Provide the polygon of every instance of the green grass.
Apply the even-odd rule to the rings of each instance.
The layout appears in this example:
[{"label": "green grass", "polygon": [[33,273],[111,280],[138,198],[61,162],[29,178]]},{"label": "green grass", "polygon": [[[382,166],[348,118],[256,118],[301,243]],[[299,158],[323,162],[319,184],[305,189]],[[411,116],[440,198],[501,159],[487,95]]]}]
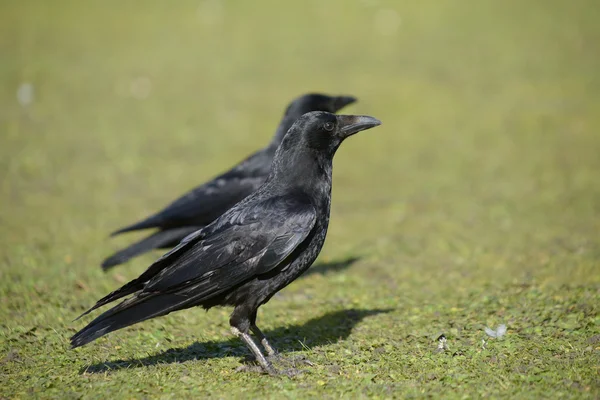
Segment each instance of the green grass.
[{"label": "green grass", "polygon": [[[202,398],[416,397],[595,398],[600,396],[600,98],[600,8],[595,1],[383,1],[260,1],[96,2],[12,0],[0,3],[0,398]],[[312,273],[297,280],[260,309],[259,324],[289,360],[304,356],[314,364],[300,366],[307,372],[292,378],[235,372],[249,351],[228,332],[228,309],[190,310],[130,327],[72,352],[67,339],[86,323],[72,320],[101,296],[143,271],[159,253],[150,254],[104,275],[98,265],[110,252],[138,238],[136,233],[109,240],[107,233],[158,209],[189,188],[226,168],[269,139],[288,100],[307,91],[353,94],[361,100],[347,112],[374,115],[385,124],[348,140],[335,158],[332,219],[326,245]],[[35,85],[35,102],[23,109],[14,95],[23,81]],[[507,324],[508,334],[500,340],[488,338],[482,328]],[[449,348],[439,353],[437,337],[444,332]]]}]

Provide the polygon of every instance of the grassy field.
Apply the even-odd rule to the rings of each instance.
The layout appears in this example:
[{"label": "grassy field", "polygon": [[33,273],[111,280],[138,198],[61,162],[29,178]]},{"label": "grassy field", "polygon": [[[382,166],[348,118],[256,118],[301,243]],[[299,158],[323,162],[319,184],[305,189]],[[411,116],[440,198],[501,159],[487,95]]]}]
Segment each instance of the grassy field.
[{"label": "grassy field", "polygon": [[[600,6],[593,0],[422,1],[374,0],[350,1],[111,1],[97,2],[10,0],[0,2],[0,398],[205,398],[414,397],[599,398],[600,388]],[[356,95],[360,101],[346,112],[374,115],[385,124],[344,143],[335,160],[332,217],[325,249],[311,271],[274,297],[259,313],[259,324],[285,358],[306,372],[293,378],[236,372],[250,352],[228,332],[229,309],[189,310],[140,324],[73,351],[67,341],[86,321],[71,321],[100,297],[142,272],[160,253],[149,254],[104,275],[98,265],[104,257],[140,236],[133,233],[109,240],[108,232],[150,214],[196,184],[215,175],[268,141],[288,100],[307,91]],[[507,334],[498,340],[488,337],[483,328],[507,324]],[[19,86],[33,86],[33,98],[16,101]],[[447,337],[447,349],[438,350],[439,335]]]}]

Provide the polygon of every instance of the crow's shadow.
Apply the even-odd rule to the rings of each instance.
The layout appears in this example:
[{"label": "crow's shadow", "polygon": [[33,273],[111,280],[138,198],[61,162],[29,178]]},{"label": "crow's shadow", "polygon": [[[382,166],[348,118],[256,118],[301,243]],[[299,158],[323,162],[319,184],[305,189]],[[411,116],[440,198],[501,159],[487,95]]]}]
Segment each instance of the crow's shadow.
[{"label": "crow's shadow", "polygon": [[344,270],[348,268],[360,259],[359,257],[350,257],[343,260],[328,262],[320,262],[316,264],[307,270],[301,277],[306,277],[314,274],[318,274],[325,275],[330,273],[337,272]]},{"label": "crow's shadow", "polygon": [[[366,317],[392,311],[392,309],[349,309],[329,313],[310,320],[303,324],[277,328],[269,331],[265,331],[265,335],[269,338],[274,347],[282,353],[302,350],[306,347],[313,347],[335,343],[348,337],[356,324]],[[192,360],[228,357],[229,356],[246,356],[250,353],[238,338],[232,338],[224,341],[195,342],[186,348],[170,349],[157,354],[141,358],[125,359],[93,364],[80,369],[80,373],[103,373],[123,369],[149,366],[168,363],[180,363]]]}]

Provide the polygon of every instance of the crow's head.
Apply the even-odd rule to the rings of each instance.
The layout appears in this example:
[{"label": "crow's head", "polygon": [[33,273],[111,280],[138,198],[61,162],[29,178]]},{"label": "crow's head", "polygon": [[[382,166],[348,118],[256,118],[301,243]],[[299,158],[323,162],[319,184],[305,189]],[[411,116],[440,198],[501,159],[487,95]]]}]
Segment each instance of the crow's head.
[{"label": "crow's head", "polygon": [[301,133],[304,142],[309,148],[326,151],[335,151],[344,139],[358,132],[380,125],[381,121],[369,116],[347,115],[337,115],[326,112],[321,112],[317,111],[306,114],[298,120],[297,125],[301,127]]},{"label": "crow's head", "polygon": [[348,115],[336,115],[331,113],[320,111],[316,111],[305,114],[296,121],[289,130],[284,139],[280,147],[280,153],[298,154],[306,150],[312,153],[324,155],[327,158],[331,158],[343,140],[352,135],[361,131],[380,125],[380,121],[370,116]]},{"label": "crow's head", "polygon": [[275,155],[269,180],[274,178],[292,185],[311,187],[324,193],[329,190],[331,182],[332,160],[337,149],[343,140],[356,133],[380,125],[380,121],[370,116],[348,115],[338,115],[321,111],[314,111],[303,115],[294,123],[285,136]]}]

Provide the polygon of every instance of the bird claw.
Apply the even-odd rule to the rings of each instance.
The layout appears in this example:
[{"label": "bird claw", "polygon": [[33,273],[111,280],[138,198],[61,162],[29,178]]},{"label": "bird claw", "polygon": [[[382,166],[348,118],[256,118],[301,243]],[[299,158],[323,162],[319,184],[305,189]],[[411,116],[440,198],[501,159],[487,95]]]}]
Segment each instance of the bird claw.
[{"label": "bird claw", "polygon": [[261,366],[262,365],[256,364],[247,364],[239,366],[234,370],[237,372],[250,373],[254,373],[267,374],[273,376],[280,375],[279,371],[272,366],[269,367],[271,368],[266,369]]},{"label": "bird claw", "polygon": [[310,361],[309,359],[302,355],[297,357],[294,359],[295,363],[297,363],[304,364],[313,367],[315,364]]},{"label": "bird claw", "polygon": [[274,368],[269,371],[265,371],[265,369],[259,365],[243,365],[236,368],[235,371],[241,373],[250,373],[267,374],[271,376],[284,376],[292,378],[307,372],[306,370],[302,370],[294,368],[290,368],[280,371]]},{"label": "bird claw", "polygon": [[305,356],[285,357],[280,354],[282,353],[276,353],[267,357],[269,364],[274,363],[278,365],[281,369],[279,369],[272,365],[267,368],[263,367],[254,359],[248,359],[244,360],[244,364],[236,368],[235,372],[250,373],[254,373],[267,374],[273,376],[286,376],[291,378],[307,372],[309,371],[297,368],[302,365],[314,366],[314,364],[308,360]]}]

